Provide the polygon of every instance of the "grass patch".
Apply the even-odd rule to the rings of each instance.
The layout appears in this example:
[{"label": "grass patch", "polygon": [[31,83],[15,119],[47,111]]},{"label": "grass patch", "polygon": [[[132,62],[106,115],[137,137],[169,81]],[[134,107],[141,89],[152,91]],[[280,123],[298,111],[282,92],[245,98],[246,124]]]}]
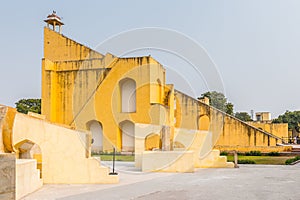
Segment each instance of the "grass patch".
[{"label": "grass patch", "polygon": [[256,164],[256,162],[255,161],[246,159],[247,160],[238,160],[238,164]]},{"label": "grass patch", "polygon": [[[115,158],[116,161],[120,161],[133,162],[134,160],[134,155],[116,155]],[[107,155],[93,155],[93,156],[98,157],[100,156],[101,160],[104,161],[112,161],[113,159],[113,155],[109,155],[105,154]]]},{"label": "grass patch", "polygon": [[[238,158],[239,161],[243,162],[245,162],[241,160],[251,160],[255,162],[257,164],[281,165],[285,165],[286,160],[289,159],[293,158],[294,157],[282,156],[247,156],[239,155]],[[234,157],[231,155],[229,156],[227,156],[227,158],[229,162],[233,162],[234,161]]]}]

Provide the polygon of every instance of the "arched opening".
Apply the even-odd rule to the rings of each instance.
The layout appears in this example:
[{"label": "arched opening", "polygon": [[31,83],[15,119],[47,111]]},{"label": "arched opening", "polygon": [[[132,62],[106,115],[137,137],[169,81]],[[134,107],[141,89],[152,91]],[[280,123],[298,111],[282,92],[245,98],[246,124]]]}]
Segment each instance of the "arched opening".
[{"label": "arched opening", "polygon": [[120,124],[121,135],[122,145],[122,151],[125,152],[134,152],[135,144],[135,130],[134,123],[133,123],[130,121],[127,120],[121,123]]},{"label": "arched opening", "polygon": [[29,140],[23,140],[15,145],[15,149],[19,150],[18,151],[18,155],[19,159],[35,159],[37,163],[37,164],[36,168],[39,169],[40,173],[40,178],[42,178],[42,152],[40,146],[35,143]]},{"label": "arched opening", "polygon": [[198,123],[199,130],[209,131],[207,130],[209,130],[210,122],[209,117],[206,115],[202,115],[204,116],[200,116]]},{"label": "arched opening", "polygon": [[148,135],[147,135],[145,139],[145,149],[146,151],[150,151],[154,149],[161,149],[162,143],[161,139],[159,134],[153,133]]},{"label": "arched opening", "polygon": [[93,120],[87,123],[87,129],[91,131],[92,137],[92,142],[91,149],[92,153],[99,153],[103,151],[103,131],[102,124],[99,122],[95,120]]},{"label": "arched opening", "polygon": [[132,79],[126,78],[122,80],[119,83],[121,94],[121,112],[136,112],[136,82]]}]

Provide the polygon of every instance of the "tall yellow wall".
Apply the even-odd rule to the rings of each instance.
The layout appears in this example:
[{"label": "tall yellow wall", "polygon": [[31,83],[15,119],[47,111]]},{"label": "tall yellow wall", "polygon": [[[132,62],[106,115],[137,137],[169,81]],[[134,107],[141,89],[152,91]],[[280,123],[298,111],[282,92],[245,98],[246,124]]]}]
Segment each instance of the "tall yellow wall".
[{"label": "tall yellow wall", "polygon": [[114,57],[110,54],[103,55],[68,38],[47,28],[44,28],[44,57],[42,61],[42,114],[46,116],[50,121],[69,125],[73,125],[74,117],[85,107],[88,100],[93,94],[93,92],[97,86],[104,78],[110,69],[106,67],[112,62],[114,61]]},{"label": "tall yellow wall", "polygon": [[176,91],[175,94],[176,105],[175,116],[176,121],[175,126],[177,128],[181,128],[198,130],[198,122],[199,114],[198,107],[199,109],[198,102],[198,101],[193,98],[178,91]]},{"label": "tall yellow wall", "polygon": [[[99,87],[95,96],[95,108],[97,120],[98,120],[102,123],[105,136],[111,143],[116,144],[117,148],[121,149],[121,139],[119,125],[122,121],[128,120],[135,123],[156,124],[165,124],[168,120],[168,108],[160,103],[151,103],[151,90],[156,90],[150,80],[150,74],[157,69],[157,72],[162,71],[157,67],[158,63],[150,57],[143,57],[141,58],[124,58],[120,59],[115,63],[110,72]],[[130,113],[125,113],[121,112],[121,93],[119,85],[119,81],[125,78],[129,78],[135,80],[136,84],[136,112]],[[106,144],[111,145],[104,148],[110,149],[112,144]]]},{"label": "tall yellow wall", "polygon": [[271,133],[276,136],[280,138],[284,137],[288,137],[288,124],[286,123],[273,123],[255,122],[246,122],[249,124],[265,131]]},{"label": "tall yellow wall", "polygon": [[[42,112],[50,121],[70,125],[77,129],[87,129],[86,125],[89,121],[94,120],[98,121],[102,124],[104,137],[104,150],[111,150],[114,145],[120,150],[122,138],[119,124],[126,120],[137,123],[164,124],[168,124],[170,118],[169,106],[173,103],[169,100],[172,95],[172,89],[166,89],[165,78],[165,68],[151,57],[129,58],[116,58],[109,54],[103,55],[88,48],[62,35],[47,28],[44,28],[44,57],[42,63]],[[129,78],[135,80],[136,84],[136,112],[132,113],[121,113],[120,88],[119,81],[125,78]],[[166,92],[168,96],[166,101]]]},{"label": "tall yellow wall", "polygon": [[[208,130],[206,131],[212,132],[212,138],[213,144],[219,147],[222,146],[232,147],[237,146],[246,146],[250,147],[265,146],[276,146],[276,143],[281,142],[280,138],[270,132],[266,133],[266,132],[257,128],[239,120],[206,104],[198,101],[178,91],[175,92],[176,104],[176,109],[175,113],[176,121],[176,127],[191,129]],[[272,130],[278,135],[281,130],[285,130],[285,126],[278,126],[274,125]]]}]

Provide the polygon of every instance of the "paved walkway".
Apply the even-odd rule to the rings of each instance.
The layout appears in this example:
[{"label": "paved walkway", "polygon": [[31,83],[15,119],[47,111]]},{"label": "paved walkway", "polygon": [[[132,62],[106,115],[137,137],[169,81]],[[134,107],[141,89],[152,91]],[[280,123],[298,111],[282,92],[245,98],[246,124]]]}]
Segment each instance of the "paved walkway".
[{"label": "paved walkway", "polygon": [[120,184],[88,185],[44,185],[42,189],[24,198],[25,200],[40,199],[50,200],[55,199],[67,200],[96,199],[135,199],[139,200],[174,199],[187,199],[216,200],[220,199],[225,200],[248,200],[262,200],[296,200],[300,199],[300,165],[289,166],[255,165],[242,165],[237,169],[199,169],[194,173],[145,173],[137,172],[133,167],[133,163],[122,162],[117,164],[120,177]]}]

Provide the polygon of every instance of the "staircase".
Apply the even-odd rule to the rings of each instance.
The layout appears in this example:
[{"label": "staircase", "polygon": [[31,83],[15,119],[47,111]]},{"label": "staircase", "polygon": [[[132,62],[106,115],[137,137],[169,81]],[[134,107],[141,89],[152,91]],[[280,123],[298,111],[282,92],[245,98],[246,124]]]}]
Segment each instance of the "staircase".
[{"label": "staircase", "polygon": [[207,168],[232,168],[234,167],[234,163],[232,162],[227,162],[227,157],[225,156],[220,156],[220,151],[215,149],[211,151],[206,157],[202,159],[198,162],[196,167]]},{"label": "staircase", "polygon": [[300,146],[298,147],[293,147],[291,152],[295,153],[299,153],[300,155]]}]

